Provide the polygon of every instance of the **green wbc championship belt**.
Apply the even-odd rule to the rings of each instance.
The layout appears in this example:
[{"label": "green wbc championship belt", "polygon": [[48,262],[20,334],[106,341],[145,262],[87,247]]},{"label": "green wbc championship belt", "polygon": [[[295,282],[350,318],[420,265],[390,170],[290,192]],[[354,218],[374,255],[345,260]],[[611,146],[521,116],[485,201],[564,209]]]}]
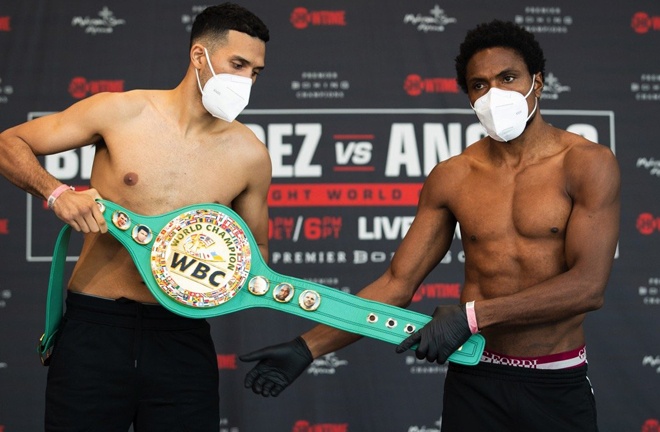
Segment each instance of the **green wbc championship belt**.
[{"label": "green wbc championship belt", "polygon": [[[233,210],[223,205],[208,203],[188,206],[159,216],[138,215],[110,201],[98,200],[111,233],[128,251],[152,295],[167,309],[182,316],[192,318],[204,318],[222,315],[248,308],[263,307],[275,309],[325,324],[345,331],[395,344],[399,343],[430,321],[432,317],[413,311],[362,298],[339,290],[301,279],[276,273],[264,262],[258,246],[247,225]],[[449,361],[472,366],[479,362],[485,343],[482,335],[474,335],[449,357]],[[66,254],[66,239],[62,239],[66,226],[60,235],[53,260],[53,268],[59,255]],[[47,328],[42,345],[50,339]],[[47,326],[54,319],[47,316]],[[61,300],[58,310],[61,317]],[[57,309],[50,314],[57,316]]]}]

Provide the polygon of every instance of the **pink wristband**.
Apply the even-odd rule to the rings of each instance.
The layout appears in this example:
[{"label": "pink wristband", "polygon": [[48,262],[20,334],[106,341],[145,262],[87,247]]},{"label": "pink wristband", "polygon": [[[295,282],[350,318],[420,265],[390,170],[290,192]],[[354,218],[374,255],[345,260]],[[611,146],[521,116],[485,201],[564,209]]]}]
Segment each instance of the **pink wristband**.
[{"label": "pink wristband", "polygon": [[473,335],[479,332],[474,305],[475,301],[471,301],[466,303],[466,312],[468,324],[470,330]]},{"label": "pink wristband", "polygon": [[64,192],[68,190],[75,190],[74,187],[66,185],[63,184],[56,188],[47,199],[47,205],[49,209],[52,209],[54,203],[59,196]]}]

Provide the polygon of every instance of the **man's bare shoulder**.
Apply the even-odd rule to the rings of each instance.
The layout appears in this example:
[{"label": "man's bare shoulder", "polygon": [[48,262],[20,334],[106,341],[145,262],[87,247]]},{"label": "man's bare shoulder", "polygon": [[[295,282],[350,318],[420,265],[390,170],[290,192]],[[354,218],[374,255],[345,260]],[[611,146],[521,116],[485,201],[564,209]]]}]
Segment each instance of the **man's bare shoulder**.
[{"label": "man's bare shoulder", "polygon": [[483,141],[478,141],[467,148],[461,153],[438,163],[429,174],[424,183],[424,188],[428,195],[434,197],[432,201],[439,205],[446,205],[455,196],[459,195],[470,178],[485,165],[484,146]]},{"label": "man's bare shoulder", "polygon": [[221,120],[217,120],[215,129],[210,131],[206,139],[210,145],[208,150],[223,160],[231,160],[231,169],[226,172],[231,172],[234,179],[242,179],[245,183],[245,189],[251,189],[258,185],[260,189],[267,188],[272,176],[272,163],[267,147],[250,128],[235,120],[229,125]]},{"label": "man's bare shoulder", "polygon": [[574,197],[601,194],[616,194],[620,187],[620,170],[615,156],[609,147],[590,141],[580,136],[565,131],[565,137],[568,147],[563,162],[564,170],[566,174],[568,194]]},{"label": "man's bare shoulder", "polygon": [[246,154],[248,156],[253,156],[262,159],[265,157],[269,158],[268,150],[266,146],[249,127],[237,121],[232,122],[231,135],[232,144],[236,146],[236,150]]},{"label": "man's bare shoulder", "polygon": [[238,136],[247,141],[248,144],[253,145],[259,145],[263,146],[264,144],[256,135],[253,130],[248,127],[244,124],[236,120],[232,124],[232,133]]},{"label": "man's bare shoulder", "polygon": [[485,162],[485,147],[484,140],[480,140],[469,146],[465,150],[459,154],[442,161],[435,166],[430,175],[438,175],[456,177],[461,177],[470,173],[477,166]]},{"label": "man's bare shoulder", "polygon": [[85,110],[94,115],[100,115],[107,119],[115,121],[132,118],[136,118],[143,110],[158,99],[161,98],[160,91],[142,90],[132,90],[125,92],[104,92],[93,95],[73,106],[80,105]]},{"label": "man's bare shoulder", "polygon": [[588,166],[607,168],[613,163],[615,163],[615,156],[609,147],[598,143],[593,142],[579,135],[569,132],[563,131],[562,138],[567,147],[566,155],[564,159],[565,166],[568,168],[578,168]]}]

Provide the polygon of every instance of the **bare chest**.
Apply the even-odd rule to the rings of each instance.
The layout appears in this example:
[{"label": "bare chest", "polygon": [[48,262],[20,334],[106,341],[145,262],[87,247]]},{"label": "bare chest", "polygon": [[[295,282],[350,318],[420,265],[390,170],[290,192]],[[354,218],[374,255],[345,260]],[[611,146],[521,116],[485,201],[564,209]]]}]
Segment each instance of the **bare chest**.
[{"label": "bare chest", "polygon": [[221,141],[186,139],[180,138],[164,130],[150,129],[146,128],[142,131],[133,131],[129,134],[117,133],[107,138],[108,142],[97,147],[92,176],[92,184],[105,198],[121,203],[125,206],[143,214],[157,214],[194,203],[207,202],[216,202],[228,205],[244,189],[244,178],[240,171],[234,168],[237,164],[233,161],[237,156],[230,146]]},{"label": "bare chest", "polygon": [[454,195],[452,210],[460,225],[464,236],[473,241],[478,240],[482,241],[523,238],[528,239],[563,238],[571,211],[571,201],[566,192],[565,180],[560,169],[548,166],[528,169],[516,174],[504,175],[493,172],[469,176],[461,186],[461,192]]}]

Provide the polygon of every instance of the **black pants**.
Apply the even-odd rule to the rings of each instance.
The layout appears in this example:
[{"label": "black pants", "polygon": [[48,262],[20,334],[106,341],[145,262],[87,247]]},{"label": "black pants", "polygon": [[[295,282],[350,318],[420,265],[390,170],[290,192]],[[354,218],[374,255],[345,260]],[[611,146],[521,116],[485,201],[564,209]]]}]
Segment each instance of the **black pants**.
[{"label": "black pants", "polygon": [[146,305],[126,300],[107,300],[70,292],[66,299],[67,308],[54,350],[49,368],[46,395],[46,432],[63,431],[126,432],[132,423],[135,432],[192,431],[219,431],[219,405],[217,360],[207,321],[179,317],[158,305]]},{"label": "black pants", "polygon": [[587,365],[572,369],[554,370],[541,370],[480,363],[475,366],[463,366],[450,363],[445,383],[442,422],[442,432],[484,431],[495,432],[573,432],[593,432],[598,431],[595,402],[591,386],[586,375]]}]

